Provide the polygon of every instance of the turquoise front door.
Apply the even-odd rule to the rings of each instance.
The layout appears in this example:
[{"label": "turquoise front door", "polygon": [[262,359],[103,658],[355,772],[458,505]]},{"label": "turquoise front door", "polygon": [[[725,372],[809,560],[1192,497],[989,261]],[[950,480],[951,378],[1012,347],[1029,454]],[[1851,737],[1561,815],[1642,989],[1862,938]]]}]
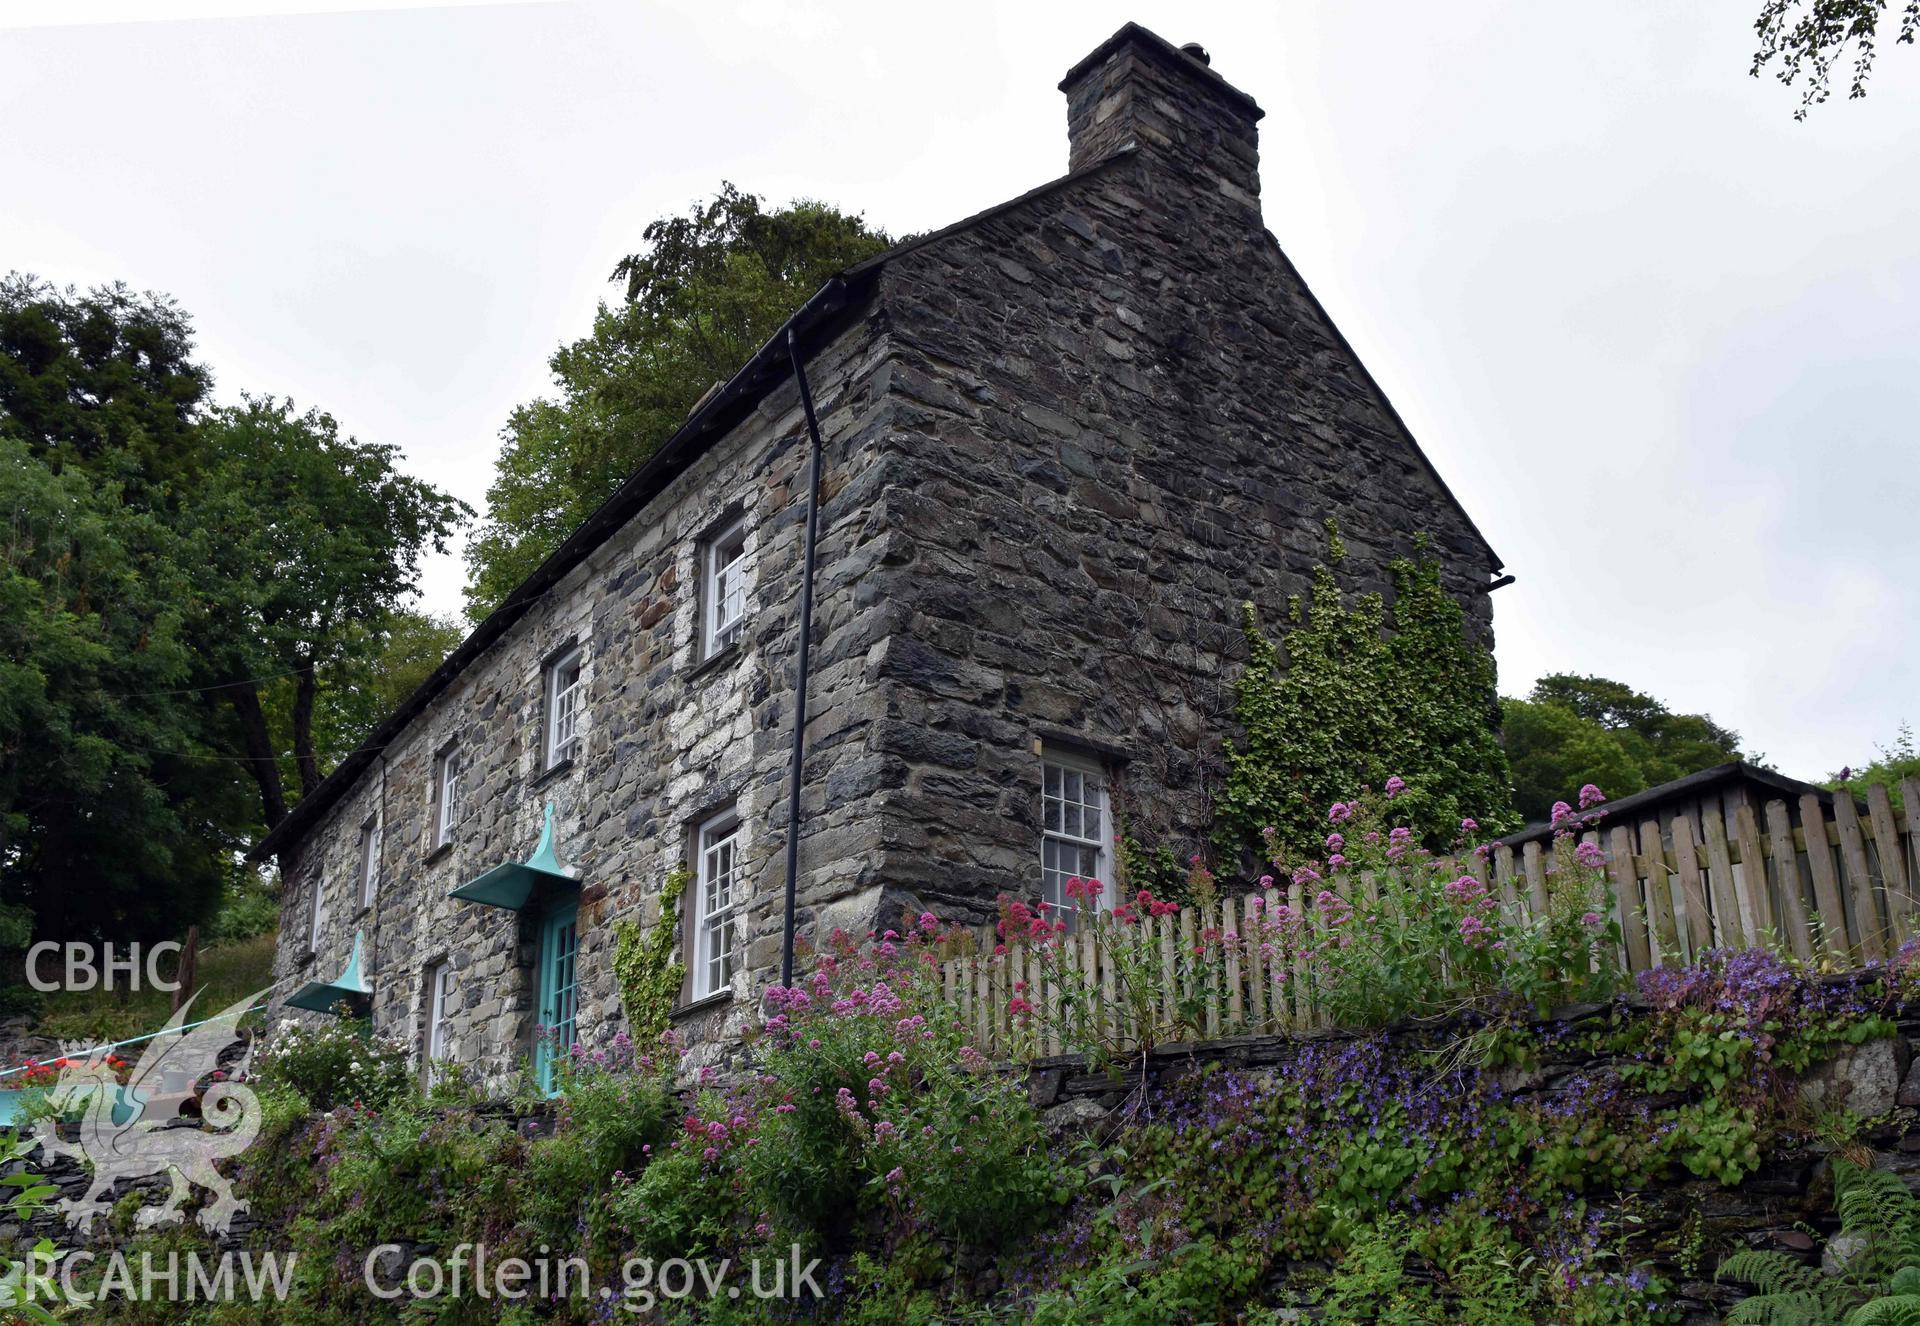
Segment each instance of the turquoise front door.
[{"label": "turquoise front door", "polygon": [[535,1052],[535,1067],[540,1089],[550,1095],[557,1093],[561,1078],[557,1066],[568,1058],[576,1038],[577,991],[578,901],[568,901],[550,910],[542,921],[538,966],[538,997],[539,1037]]}]

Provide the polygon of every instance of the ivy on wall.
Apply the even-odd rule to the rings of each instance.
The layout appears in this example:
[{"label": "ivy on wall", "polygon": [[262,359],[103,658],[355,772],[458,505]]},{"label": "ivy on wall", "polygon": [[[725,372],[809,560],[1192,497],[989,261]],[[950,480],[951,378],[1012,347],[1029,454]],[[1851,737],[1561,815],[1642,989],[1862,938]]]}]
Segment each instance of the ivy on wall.
[{"label": "ivy on wall", "polygon": [[1262,829],[1276,829],[1275,845],[1293,861],[1323,856],[1327,807],[1361,787],[1381,788],[1395,775],[1407,784],[1394,809],[1431,847],[1443,847],[1457,838],[1463,817],[1476,814],[1486,831],[1511,824],[1511,774],[1498,738],[1499,714],[1492,654],[1466,637],[1463,608],[1441,585],[1441,565],[1417,539],[1415,556],[1389,563],[1395,591],[1390,605],[1377,592],[1348,603],[1335,574],[1345,554],[1335,522],[1327,520],[1328,558],[1314,572],[1310,602],[1291,601],[1289,629],[1278,644],[1266,636],[1251,602],[1242,606],[1250,659],[1237,684],[1236,714],[1245,737],[1228,755],[1228,777],[1216,814],[1216,840],[1227,851],[1260,850]]},{"label": "ivy on wall", "polygon": [[678,906],[691,874],[682,866],[670,871],[660,892],[660,912],[651,928],[643,928],[638,922],[627,918],[616,922],[613,967],[632,1042],[639,1053],[648,1053],[659,1044],[671,1026],[671,1016],[685,977],[685,966],[678,958]]}]

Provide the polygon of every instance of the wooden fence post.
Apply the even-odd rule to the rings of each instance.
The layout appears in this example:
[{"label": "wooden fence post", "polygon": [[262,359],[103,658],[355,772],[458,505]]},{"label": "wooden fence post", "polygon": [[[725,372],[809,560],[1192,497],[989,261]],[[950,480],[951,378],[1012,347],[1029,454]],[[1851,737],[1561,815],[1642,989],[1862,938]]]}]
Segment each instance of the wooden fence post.
[{"label": "wooden fence post", "polygon": [[1868,961],[1886,957],[1882,919],[1866,851],[1864,834],[1852,796],[1843,789],[1834,796],[1834,819],[1859,931],[1859,950]]},{"label": "wooden fence post", "polygon": [[1912,899],[1903,843],[1898,831],[1887,787],[1875,784],[1867,789],[1869,814],[1887,907],[1889,953],[1897,948],[1908,933]]},{"label": "wooden fence post", "polygon": [[1661,966],[1683,965],[1686,954],[1681,942],[1673,900],[1673,887],[1660,825],[1657,820],[1649,819],[1642,822],[1639,828],[1640,857],[1654,921],[1655,937],[1660,950],[1658,961]]}]

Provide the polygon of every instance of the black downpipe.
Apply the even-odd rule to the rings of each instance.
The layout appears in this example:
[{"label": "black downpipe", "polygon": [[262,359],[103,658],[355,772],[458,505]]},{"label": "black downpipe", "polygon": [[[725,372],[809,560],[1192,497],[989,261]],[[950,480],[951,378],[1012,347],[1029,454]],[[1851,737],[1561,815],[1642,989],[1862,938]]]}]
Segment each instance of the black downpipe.
[{"label": "black downpipe", "polygon": [[794,723],[788,797],[788,825],[781,985],[787,988],[793,985],[802,767],[805,753],[804,733],[807,710],[814,578],[822,456],[822,444],[809,383],[799,354],[796,331],[788,328],[787,346],[810,438],[809,474],[794,708]]}]

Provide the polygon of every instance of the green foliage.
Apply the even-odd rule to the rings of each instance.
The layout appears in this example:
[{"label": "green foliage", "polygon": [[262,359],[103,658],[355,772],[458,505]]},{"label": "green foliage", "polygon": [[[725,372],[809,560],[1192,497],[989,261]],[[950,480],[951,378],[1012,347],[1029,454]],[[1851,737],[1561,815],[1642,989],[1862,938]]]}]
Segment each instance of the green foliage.
[{"label": "green foliage", "polygon": [[[1761,41],[1749,71],[1754,76],[1778,60],[1777,79],[1790,87],[1804,75],[1807,81],[1795,119],[1805,119],[1810,108],[1829,99],[1833,68],[1844,61],[1850,63],[1849,99],[1864,97],[1882,35],[1881,21],[1886,15],[1889,0],[1764,0],[1754,27]],[[1920,0],[1897,0],[1898,27],[1892,39],[1897,43],[1912,44],[1920,30]]]},{"label": "green foliage", "polygon": [[175,936],[182,921],[206,915],[220,894],[227,855],[241,843],[248,807],[232,766],[217,757],[224,738],[216,716],[194,698],[167,693],[193,682],[191,547],[159,516],[124,505],[119,482],[98,478],[81,465],[55,471],[19,434],[20,424],[0,416],[0,647],[0,899],[32,909],[38,936],[55,940],[91,935],[150,940]]},{"label": "green foliage", "polygon": [[612,277],[627,284],[624,301],[599,307],[591,334],[555,351],[550,361],[558,398],[529,401],[512,412],[505,428],[484,524],[468,548],[468,610],[475,619],[485,616],[679,427],[697,401],[714,385],[731,377],[790,314],[834,274],[886,248],[890,238],[854,215],[808,200],[766,212],[761,199],[725,183],[717,195],[683,216],[657,219],[643,230],[644,251],[621,260]]},{"label": "green foliage", "polygon": [[1390,775],[1405,779],[1404,813],[1422,840],[1435,847],[1450,841],[1469,812],[1479,814],[1490,831],[1504,826],[1510,774],[1496,735],[1497,705],[1492,657],[1465,635],[1463,609],[1442,587],[1440,562],[1422,553],[1391,563],[1395,591],[1390,609],[1379,594],[1366,594],[1349,607],[1335,575],[1343,551],[1330,521],[1330,564],[1316,568],[1310,605],[1295,604],[1292,623],[1279,646],[1265,636],[1250,604],[1243,610],[1249,660],[1237,683],[1237,717],[1246,737],[1230,755],[1227,781],[1216,815],[1221,845],[1236,853],[1257,847],[1262,830],[1273,827],[1278,845],[1295,861],[1319,855],[1327,805],[1357,788],[1382,788]]},{"label": "green foliage", "polygon": [[1674,714],[1662,703],[1617,682],[1598,677],[1555,674],[1540,679],[1526,700],[1508,699],[1501,702],[1506,752],[1512,767],[1516,810],[1529,822],[1546,822],[1553,802],[1569,788],[1593,782],[1617,798],[1741,757],[1738,734],[1720,726],[1705,714]]},{"label": "green foliage", "polygon": [[[409,697],[465,638],[465,629],[457,620],[398,607],[370,628],[356,625],[345,630],[352,644],[320,671],[312,721],[313,746],[324,767],[356,747],[375,727]],[[286,680],[269,688],[265,697],[271,721],[278,731],[291,724],[295,686]],[[294,771],[283,761],[282,777],[291,778]]]},{"label": "green foliage", "polygon": [[0,282],[0,608],[0,900],[31,908],[38,938],[174,939],[217,907],[236,850],[285,813],[287,779],[309,790],[323,772],[313,721],[335,680],[351,686],[385,644],[396,603],[411,591],[423,549],[442,545],[465,510],[450,497],[395,470],[396,448],[341,438],[332,418],[265,397],[218,409],[206,401],[209,373],[191,359],[190,323],[171,302],[109,286],[83,294],[15,275]]},{"label": "green foliage", "polygon": [[[11,1130],[0,1131],[0,1210],[11,1220],[24,1224],[46,1209],[49,1199],[58,1195],[60,1189],[26,1167],[18,1134]],[[28,1250],[30,1261],[9,1256],[0,1259],[0,1313],[11,1326],[15,1322],[53,1323],[58,1319],[29,1292],[30,1277],[45,1272],[54,1262],[56,1250],[50,1239],[41,1238]]]},{"label": "green foliage", "polygon": [[230,873],[219,907],[207,929],[209,942],[233,944],[275,933],[278,925],[280,901],[277,891],[269,887],[251,870],[237,869]]},{"label": "green foliage", "polygon": [[342,1016],[315,1025],[284,1018],[254,1057],[255,1070],[264,1080],[298,1091],[315,1109],[328,1110],[344,1105],[375,1111],[406,1095],[413,1082],[404,1045],[372,1034],[365,1022]]},{"label": "green foliage", "polygon": [[1745,1250],[1729,1256],[1720,1265],[1716,1278],[1749,1283],[1758,1293],[1736,1305],[1726,1318],[1731,1323],[1793,1323],[1797,1326],[1879,1326],[1920,1321],[1920,1204],[1900,1177],[1837,1157],[1834,1162],[1835,1204],[1841,1223],[1840,1235],[1859,1244],[1843,1258],[1836,1274],[1811,1267],[1783,1254],[1765,1250]]},{"label": "green foliage", "polygon": [[1891,745],[1876,747],[1876,758],[1864,768],[1857,771],[1847,769],[1848,777],[1843,783],[1837,775],[1824,785],[1836,791],[1844,787],[1861,796],[1868,786],[1882,786],[1887,788],[1890,801],[1896,813],[1905,814],[1905,801],[1902,781],[1908,778],[1920,779],[1920,750],[1911,724],[1902,722],[1897,728],[1895,738]]},{"label": "green foliage", "polygon": [[[314,741],[313,717],[323,672],[378,657],[396,605],[412,593],[424,549],[444,551],[455,528],[470,513],[463,503],[395,468],[398,447],[342,437],[332,417],[315,409],[299,414],[291,401],[247,397],[240,406],[215,410],[204,428],[219,457],[196,496],[195,523],[209,535],[211,623],[200,650],[217,679],[245,687],[249,678],[275,678],[285,694],[293,771],[302,795],[312,790],[324,773]],[[243,726],[251,769],[261,786],[265,818],[274,823],[285,754],[256,730]]]},{"label": "green foliage", "polygon": [[642,1054],[655,1052],[671,1028],[671,1017],[685,977],[685,966],[679,959],[678,906],[692,875],[684,866],[670,871],[659,894],[659,913],[651,929],[645,930],[628,918],[616,923],[613,969],[632,1042]]}]

